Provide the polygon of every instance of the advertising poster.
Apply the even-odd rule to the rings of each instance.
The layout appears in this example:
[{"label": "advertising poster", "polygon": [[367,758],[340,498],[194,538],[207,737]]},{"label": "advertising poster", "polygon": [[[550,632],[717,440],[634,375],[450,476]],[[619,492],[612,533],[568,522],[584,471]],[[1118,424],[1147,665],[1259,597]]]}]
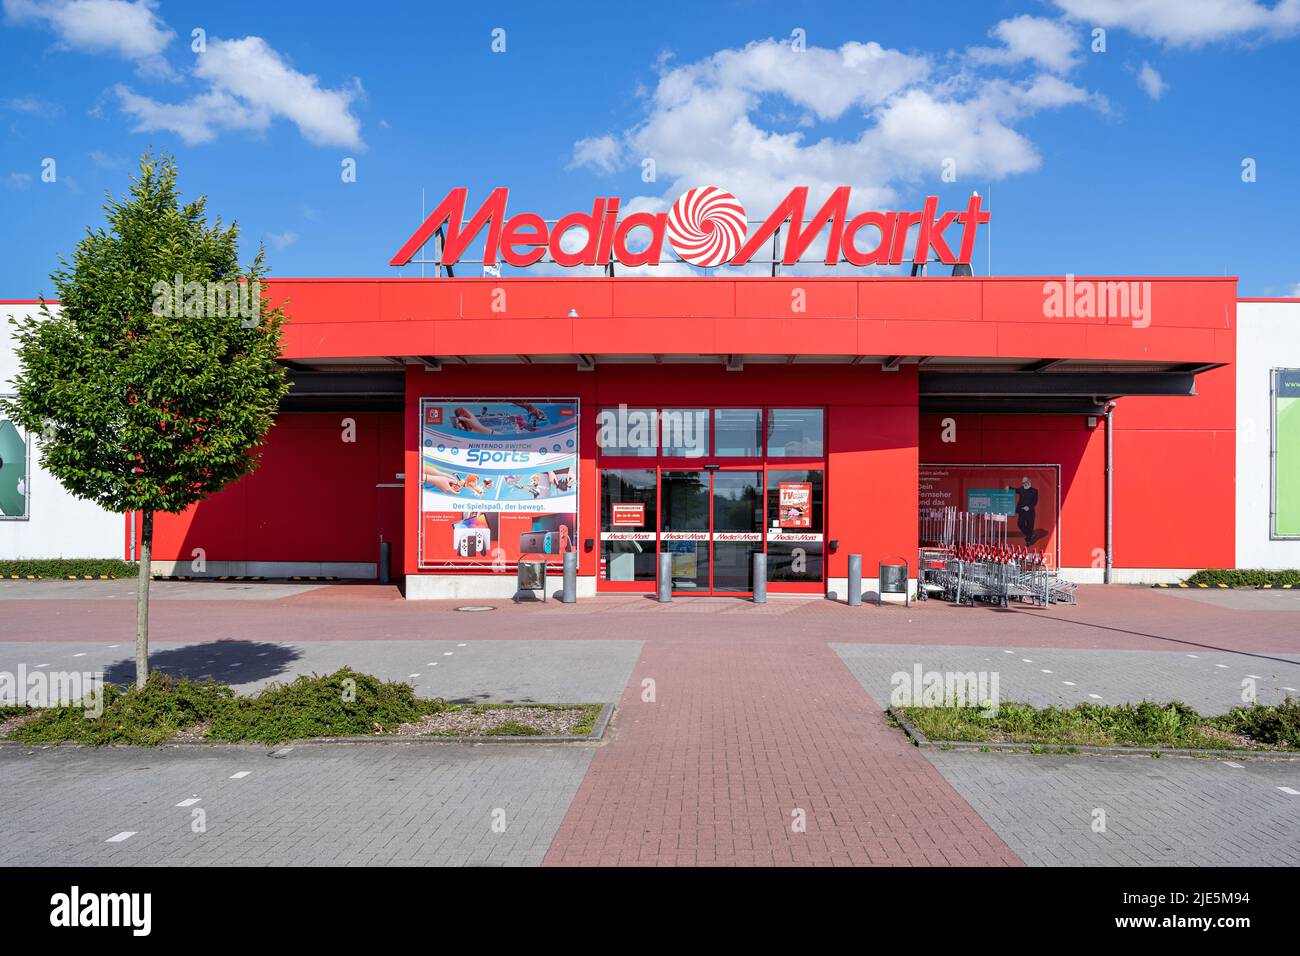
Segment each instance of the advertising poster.
[{"label": "advertising poster", "polygon": [[1278,537],[1300,537],[1300,369],[1283,369],[1275,371],[1273,423],[1274,501],[1273,536]]},{"label": "advertising poster", "polygon": [[29,447],[25,437],[12,422],[0,419],[0,519],[28,519],[28,500],[27,493],[29,477],[28,470]]},{"label": "advertising poster", "polygon": [[919,474],[920,509],[954,506],[959,510],[980,513],[1004,514],[1008,516],[1008,544],[1026,546],[1053,556],[1055,563],[1059,566],[1060,544],[1058,530],[1060,491],[1059,465],[969,465],[921,464]]},{"label": "advertising poster", "polygon": [[545,558],[549,566],[561,567],[564,552],[577,549],[578,400],[422,399],[421,407],[420,569],[479,570],[512,574],[520,557],[527,555]]},{"label": "advertising poster", "polygon": [[812,484],[804,482],[778,482],[778,519],[780,528],[787,529],[810,528],[812,517]]}]

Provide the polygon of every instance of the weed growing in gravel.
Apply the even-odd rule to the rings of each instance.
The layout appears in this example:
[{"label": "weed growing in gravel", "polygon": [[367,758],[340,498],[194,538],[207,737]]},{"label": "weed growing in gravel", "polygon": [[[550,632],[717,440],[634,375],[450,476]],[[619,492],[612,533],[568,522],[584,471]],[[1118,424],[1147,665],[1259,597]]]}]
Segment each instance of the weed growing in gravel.
[{"label": "weed growing in gravel", "polygon": [[326,676],[302,676],[287,684],[272,684],[251,697],[238,697],[229,686],[210,680],[199,682],[153,672],[143,688],[105,685],[103,716],[88,720],[81,705],[51,708],[14,730],[9,738],[28,743],[60,743],[70,741],[98,746],[115,744],[156,745],[174,736],[177,732],[208,721],[208,739],[273,743],[314,737],[366,735],[389,732],[401,724],[447,708],[445,701],[420,699],[409,684],[381,680],[346,668]]},{"label": "weed growing in gravel", "polygon": [[142,689],[132,686],[125,690],[111,684],[105,685],[102,717],[88,720],[82,704],[50,708],[15,730],[10,738],[29,743],[58,743],[73,741],[97,746],[115,744],[155,745],[173,736],[177,731],[209,719],[232,704],[234,693],[229,687],[211,680],[199,682],[153,672]]},{"label": "weed growing in gravel", "polygon": [[418,698],[410,684],[382,681],[376,677],[344,668],[327,676],[301,676],[287,684],[272,684],[253,697],[238,698],[214,717],[207,736],[213,740],[275,742],[325,736],[354,736],[390,732],[399,725],[447,709],[444,701]]},{"label": "weed growing in gravel", "polygon": [[1300,700],[1295,700],[1288,696],[1283,703],[1275,706],[1256,705],[1235,708],[1226,715],[1214,719],[1214,725],[1224,730],[1246,736],[1268,745],[1300,748]]},{"label": "weed growing in gravel", "polygon": [[901,714],[932,740],[1104,746],[1125,746],[1212,749],[1300,747],[1300,703],[1289,698],[1282,704],[1237,708],[1225,715],[1206,718],[1182,702],[1109,705],[1081,703],[1073,707],[1035,707],[1025,703],[1002,702],[995,717],[985,717],[980,707],[903,707]]}]

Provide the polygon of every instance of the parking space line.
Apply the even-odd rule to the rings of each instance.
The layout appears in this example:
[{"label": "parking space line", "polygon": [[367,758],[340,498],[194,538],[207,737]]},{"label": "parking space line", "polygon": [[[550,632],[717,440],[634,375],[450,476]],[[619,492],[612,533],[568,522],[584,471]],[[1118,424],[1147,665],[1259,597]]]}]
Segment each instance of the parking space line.
[{"label": "parking space line", "polygon": [[138,831],[122,831],[106,840],[105,843],[119,843],[127,840],[136,835]]}]

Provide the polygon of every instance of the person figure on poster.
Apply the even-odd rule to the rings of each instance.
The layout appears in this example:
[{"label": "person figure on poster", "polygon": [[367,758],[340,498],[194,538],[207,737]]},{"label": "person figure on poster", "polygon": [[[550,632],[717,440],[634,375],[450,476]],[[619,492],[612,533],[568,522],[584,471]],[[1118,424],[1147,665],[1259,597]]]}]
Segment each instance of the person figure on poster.
[{"label": "person figure on poster", "polygon": [[1023,476],[1020,489],[1009,486],[1008,490],[1015,490],[1016,500],[1017,527],[1024,538],[1027,547],[1031,547],[1037,538],[1036,521],[1036,511],[1039,500],[1039,491],[1032,486],[1028,476]]}]

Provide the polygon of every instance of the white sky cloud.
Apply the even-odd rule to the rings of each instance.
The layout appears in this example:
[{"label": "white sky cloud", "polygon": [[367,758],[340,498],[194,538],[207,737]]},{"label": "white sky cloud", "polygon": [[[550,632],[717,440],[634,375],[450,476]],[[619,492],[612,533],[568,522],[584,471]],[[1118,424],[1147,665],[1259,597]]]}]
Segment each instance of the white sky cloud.
[{"label": "white sky cloud", "polygon": [[4,0],[3,6],[7,22],[17,25],[40,24],[54,31],[62,48],[92,53],[109,52],[135,62],[143,73],[169,75],[171,71],[161,54],[176,35],[157,14],[157,3],[152,0]]},{"label": "white sky cloud", "polygon": [[1075,30],[1061,21],[1026,15],[1021,15],[998,23],[990,32],[990,36],[1002,42],[1002,48],[974,47],[967,52],[976,62],[992,64],[1014,64],[1030,61],[1045,69],[1058,73],[1066,73],[1078,64],[1079,38]]},{"label": "white sky cloud", "polygon": [[1287,36],[1300,31],[1300,0],[1280,0],[1272,4],[1253,0],[1054,0],[1056,6],[1077,20],[1105,27],[1118,27],[1172,46],[1196,46],[1241,36],[1258,35]]},{"label": "white sky cloud", "polygon": [[587,166],[605,173],[612,172],[617,166],[622,154],[622,145],[618,139],[610,134],[578,140],[575,144],[572,159],[567,168],[574,168],[580,166]]},{"label": "white sky cloud", "polygon": [[287,231],[279,233],[267,233],[265,237],[267,243],[276,251],[280,251],[297,242],[299,238],[298,234],[292,231]]},{"label": "white sky cloud", "polygon": [[[770,209],[796,185],[810,185],[810,202],[819,202],[837,186],[850,184],[857,209],[884,208],[898,199],[898,184],[938,179],[945,159],[955,160],[958,178],[996,179],[1037,168],[1041,158],[1031,141],[1013,127],[1016,121],[1042,110],[1085,104],[1104,108],[1104,100],[1053,75],[1041,74],[1018,80],[981,77],[965,69],[940,71],[927,57],[884,48],[875,43],[848,43],[836,50],[812,47],[797,53],[785,43],[766,40],[687,64],[662,66],[657,85],[647,94],[645,118],[629,129],[578,141],[571,164],[602,171],[638,166],[645,157],[654,159],[658,180],[654,194],[632,202],[662,208],[690,186],[713,183],[734,192],[754,212]],[[772,121],[772,100],[789,102],[836,126],[834,134],[813,132],[801,124]]]},{"label": "white sky cloud", "polygon": [[120,84],[115,89],[124,111],[135,118],[137,132],[169,130],[191,144],[211,141],[223,130],[265,131],[277,117],[294,123],[304,138],[316,145],[363,149],[359,119],[351,111],[352,103],[363,94],[359,81],[337,89],[322,88],[316,76],[298,72],[261,37],[252,36],[237,40],[208,39],[207,51],[198,55],[193,75],[208,84],[208,90],[181,103],[167,104],[139,94]]},{"label": "white sky cloud", "polygon": [[1142,90],[1153,100],[1159,100],[1165,91],[1167,86],[1160,73],[1147,62],[1143,62],[1142,66],[1138,74],[1138,83]]}]

